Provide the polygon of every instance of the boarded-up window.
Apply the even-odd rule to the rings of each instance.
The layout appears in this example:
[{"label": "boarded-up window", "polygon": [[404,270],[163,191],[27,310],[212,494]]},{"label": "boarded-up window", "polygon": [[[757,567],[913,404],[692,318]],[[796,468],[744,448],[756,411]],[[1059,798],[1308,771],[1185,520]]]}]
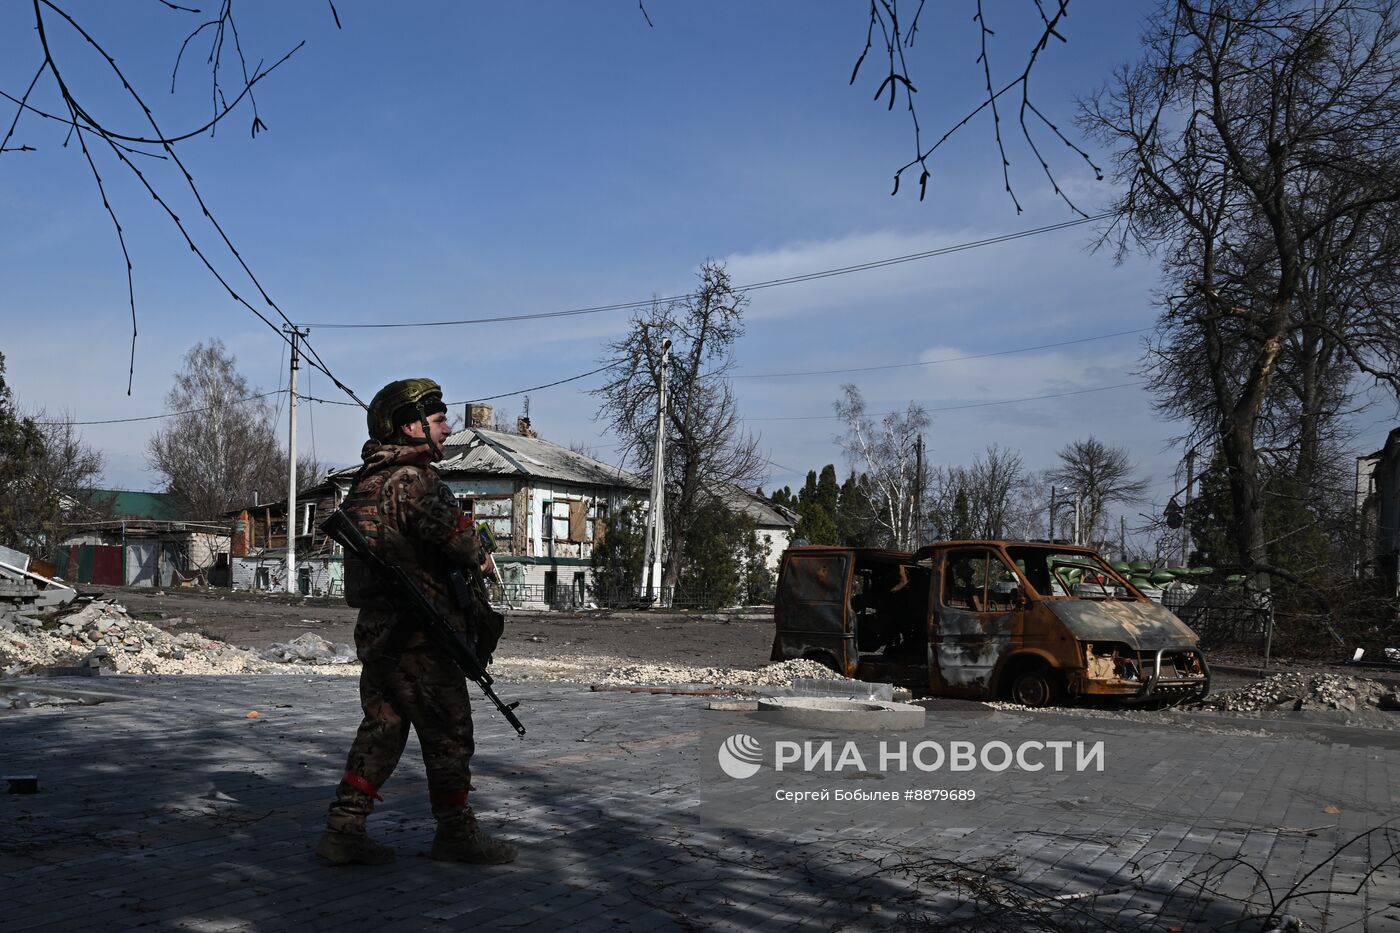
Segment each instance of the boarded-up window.
[{"label": "boarded-up window", "polygon": [[510,497],[488,498],[480,497],[475,500],[475,521],[486,522],[499,546],[509,546],[512,540],[513,522],[513,501]]},{"label": "boarded-up window", "polygon": [[552,506],[552,537],[559,541],[566,541],[570,539],[570,501],[553,501]]},{"label": "boarded-up window", "polygon": [[579,500],[569,501],[569,533],[568,537],[571,542],[583,542],[586,538],[586,517],[587,505],[585,501]]}]

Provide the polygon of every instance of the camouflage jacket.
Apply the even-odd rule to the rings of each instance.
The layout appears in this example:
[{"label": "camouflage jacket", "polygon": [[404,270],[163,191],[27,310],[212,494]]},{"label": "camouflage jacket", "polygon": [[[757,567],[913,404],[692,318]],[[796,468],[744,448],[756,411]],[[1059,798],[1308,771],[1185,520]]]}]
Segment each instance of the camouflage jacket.
[{"label": "camouflage jacket", "polygon": [[[448,572],[457,567],[467,572],[469,581],[479,565],[481,550],[475,529],[434,467],[430,466],[431,454],[426,446],[392,445],[370,440],[362,450],[363,468],[342,507],[351,514],[372,548],[385,562],[404,568],[441,613],[465,632],[469,630],[467,612],[454,601],[446,581]],[[380,657],[398,614],[380,581],[360,562],[347,555],[345,570],[346,601],[362,610],[356,630],[358,652],[362,662]],[[402,646],[417,646],[426,640],[417,629]]]}]

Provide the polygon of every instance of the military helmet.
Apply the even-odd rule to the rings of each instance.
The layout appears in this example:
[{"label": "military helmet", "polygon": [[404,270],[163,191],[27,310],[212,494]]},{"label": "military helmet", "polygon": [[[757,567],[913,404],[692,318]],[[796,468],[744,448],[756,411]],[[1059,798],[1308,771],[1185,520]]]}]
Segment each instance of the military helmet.
[{"label": "military helmet", "polygon": [[[400,425],[438,411],[446,411],[440,386],[436,381],[425,378],[412,378],[389,383],[376,393],[368,407],[367,414],[368,435],[374,440],[387,441],[393,436]],[[404,409],[416,413],[404,418]]]}]

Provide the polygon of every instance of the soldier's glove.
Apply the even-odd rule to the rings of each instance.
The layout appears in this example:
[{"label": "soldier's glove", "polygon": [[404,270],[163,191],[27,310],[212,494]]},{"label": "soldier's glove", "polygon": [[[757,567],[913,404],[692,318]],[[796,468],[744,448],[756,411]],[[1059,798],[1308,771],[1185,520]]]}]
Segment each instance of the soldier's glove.
[{"label": "soldier's glove", "polygon": [[490,663],[495,650],[504,631],[504,616],[482,600],[478,600],[477,608],[473,621],[476,643],[477,655],[484,667]]}]

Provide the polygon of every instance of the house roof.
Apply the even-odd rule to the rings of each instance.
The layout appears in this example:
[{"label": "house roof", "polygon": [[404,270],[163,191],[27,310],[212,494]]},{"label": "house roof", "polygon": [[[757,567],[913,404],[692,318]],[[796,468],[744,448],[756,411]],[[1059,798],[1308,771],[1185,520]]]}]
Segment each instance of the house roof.
[{"label": "house roof", "polygon": [[162,521],[174,521],[180,518],[173,496],[167,493],[120,490],[94,490],[84,497],[89,503],[102,503],[110,496],[113,501],[113,512],[118,518],[135,519],[148,519]]},{"label": "house roof", "polygon": [[569,483],[643,490],[647,486],[640,478],[626,471],[543,439],[477,428],[468,428],[449,437],[444,443],[444,458],[436,466],[447,476],[464,473],[509,476],[527,476]]},{"label": "house roof", "polygon": [[795,528],[798,522],[798,516],[786,508],[777,505],[740,486],[729,486],[722,495],[728,508],[732,511],[750,516],[759,527],[780,527],[788,529]]}]

